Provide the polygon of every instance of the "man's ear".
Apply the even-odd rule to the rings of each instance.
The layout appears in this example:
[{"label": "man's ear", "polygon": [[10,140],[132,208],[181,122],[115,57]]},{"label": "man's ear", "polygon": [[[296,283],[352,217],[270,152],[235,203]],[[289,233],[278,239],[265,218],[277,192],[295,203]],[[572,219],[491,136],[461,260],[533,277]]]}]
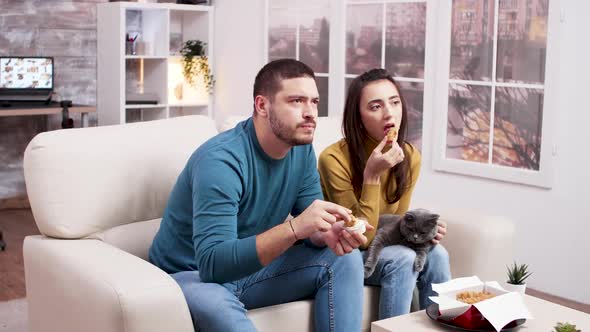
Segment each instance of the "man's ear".
[{"label": "man's ear", "polygon": [[256,114],[263,117],[267,117],[270,106],[270,102],[269,99],[262,95],[258,95],[255,97],[254,104]]}]

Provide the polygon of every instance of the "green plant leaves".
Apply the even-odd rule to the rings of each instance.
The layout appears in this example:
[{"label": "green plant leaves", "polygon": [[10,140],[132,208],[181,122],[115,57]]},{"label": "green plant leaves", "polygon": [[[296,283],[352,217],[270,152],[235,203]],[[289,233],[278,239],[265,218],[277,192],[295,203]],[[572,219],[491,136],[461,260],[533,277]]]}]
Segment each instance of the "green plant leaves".
[{"label": "green plant leaves", "polygon": [[558,322],[554,329],[555,332],[581,332],[581,330],[576,329],[576,325],[573,325],[569,323],[564,323]]},{"label": "green plant leaves", "polygon": [[206,43],[198,40],[187,40],[180,51],[182,58],[183,75],[187,81],[191,86],[196,87],[195,77],[199,75],[203,75],[203,82],[208,93],[212,93],[214,82],[215,82],[209,66],[208,59],[205,52]]},{"label": "green plant leaves", "polygon": [[524,281],[533,273],[528,271],[528,264],[522,264],[518,265],[515,261],[512,266],[507,266],[508,283],[516,285],[520,285],[524,284]]}]

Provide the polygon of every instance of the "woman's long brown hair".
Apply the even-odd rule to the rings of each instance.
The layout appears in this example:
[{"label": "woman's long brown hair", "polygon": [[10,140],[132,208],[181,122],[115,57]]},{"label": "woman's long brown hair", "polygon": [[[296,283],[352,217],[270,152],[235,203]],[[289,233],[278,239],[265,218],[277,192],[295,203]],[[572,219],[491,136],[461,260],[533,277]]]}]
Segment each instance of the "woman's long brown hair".
[{"label": "woman's long brown hair", "polygon": [[372,151],[365,151],[363,142],[368,135],[368,133],[362,123],[360,112],[360,102],[363,89],[370,83],[381,80],[386,80],[392,82],[398,91],[402,105],[402,121],[399,125],[397,142],[404,151],[404,157],[403,161],[391,168],[388,180],[386,184],[386,198],[388,203],[392,204],[400,200],[404,193],[409,189],[411,182],[411,154],[413,147],[405,141],[407,129],[407,115],[405,99],[403,97],[400,87],[390,74],[385,69],[372,69],[356,77],[351,83],[348,90],[344,111],[342,127],[344,138],[347,144],[351,160],[352,172],[352,182],[355,192],[360,192],[363,182],[366,160]]}]

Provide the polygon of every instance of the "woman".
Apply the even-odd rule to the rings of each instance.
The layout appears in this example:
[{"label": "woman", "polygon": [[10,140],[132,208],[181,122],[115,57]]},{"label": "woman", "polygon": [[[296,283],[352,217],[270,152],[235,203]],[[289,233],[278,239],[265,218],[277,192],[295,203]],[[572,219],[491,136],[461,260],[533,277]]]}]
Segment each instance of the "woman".
[{"label": "woman", "polygon": [[[323,191],[326,199],[351,209],[355,215],[366,218],[375,229],[366,233],[368,241],[365,247],[373,240],[380,214],[404,214],[409,208],[411,196],[419,174],[421,159],[419,151],[405,140],[407,127],[407,113],[405,103],[398,86],[389,73],[382,69],[374,69],[364,73],[353,80],[349,88],[343,118],[343,127],[344,139],[326,148],[319,157],[319,169]],[[428,296],[432,295],[431,283],[446,282],[451,277],[447,252],[441,245],[437,245],[429,252],[426,265],[421,273],[414,272],[413,267],[415,252],[407,247],[395,245],[384,248],[381,253],[374,273],[365,280],[366,285],[381,286],[379,313],[379,320],[408,313],[410,309],[414,287],[418,285],[420,305],[423,310],[429,303]],[[437,244],[446,232],[446,224],[439,222],[438,234],[434,240]],[[393,126],[398,130],[397,141],[388,142],[387,133]]]}]

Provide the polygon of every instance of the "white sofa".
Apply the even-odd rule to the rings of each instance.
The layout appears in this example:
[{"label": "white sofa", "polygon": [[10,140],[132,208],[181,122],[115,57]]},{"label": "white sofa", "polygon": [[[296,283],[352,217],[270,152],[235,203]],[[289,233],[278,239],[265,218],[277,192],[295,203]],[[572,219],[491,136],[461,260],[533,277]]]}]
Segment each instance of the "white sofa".
[{"label": "white sofa", "polygon": [[[24,167],[27,190],[35,220],[42,235],[26,237],[24,245],[24,255],[27,295],[29,306],[29,330],[33,332],[114,331],[193,331],[192,322],[183,294],[172,278],[146,260],[148,249],[156,232],[172,186],[190,154],[203,142],[217,133],[214,121],[202,116],[190,116],[178,118],[115,126],[54,131],[38,134],[25,150]],[[502,217],[479,216],[458,211],[439,212],[449,226],[449,235],[443,241],[450,254],[453,276],[477,275],[484,279],[502,279],[506,263],[512,261],[514,225]],[[248,314],[260,331],[312,331],[312,300],[307,300],[251,310]],[[339,120],[321,119],[318,124],[315,146],[324,147],[340,137]],[[363,324],[363,330],[368,331],[377,314],[378,288],[366,287]]]}]

